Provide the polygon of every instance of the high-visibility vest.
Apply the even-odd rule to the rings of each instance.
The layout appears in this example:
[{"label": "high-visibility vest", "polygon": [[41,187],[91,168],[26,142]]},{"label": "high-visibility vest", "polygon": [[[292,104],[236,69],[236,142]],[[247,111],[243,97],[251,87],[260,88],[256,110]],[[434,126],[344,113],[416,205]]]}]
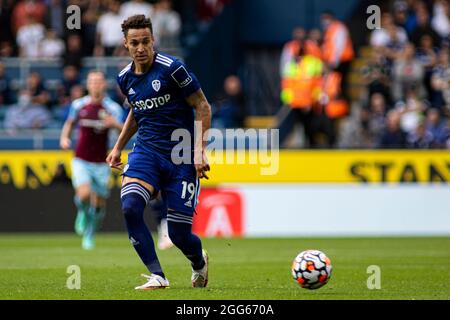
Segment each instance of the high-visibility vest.
[{"label": "high-visibility vest", "polygon": [[338,21],[333,21],[326,30],[324,37],[324,41],[322,47],[322,57],[325,62],[329,63],[333,62],[332,60],[335,55],[336,49],[335,40],[336,34],[340,29],[344,28],[346,31],[346,36],[344,48],[340,57],[339,56],[339,61],[344,62],[352,60],[354,56],[354,52],[352,43],[347,27],[343,23]]},{"label": "high-visibility vest", "polygon": [[[311,55],[316,57],[320,59],[322,58],[322,51],[318,44],[311,40],[308,39],[304,41],[305,45],[305,55]],[[300,49],[300,45],[299,41],[296,40],[292,40],[285,44],[285,48],[290,51],[291,55],[294,56],[298,56]]]},{"label": "high-visibility vest", "polygon": [[322,88],[322,94],[326,96],[325,113],[329,118],[340,118],[347,115],[349,110],[348,104],[346,100],[342,99],[341,94],[341,87],[342,75],[337,72],[330,72],[323,76],[321,88]]},{"label": "high-visibility vest", "polygon": [[299,62],[291,61],[284,70],[281,86],[281,99],[283,103],[295,108],[310,108],[319,99],[320,95],[321,76],[323,64],[321,60],[311,55],[306,55],[301,58]]}]

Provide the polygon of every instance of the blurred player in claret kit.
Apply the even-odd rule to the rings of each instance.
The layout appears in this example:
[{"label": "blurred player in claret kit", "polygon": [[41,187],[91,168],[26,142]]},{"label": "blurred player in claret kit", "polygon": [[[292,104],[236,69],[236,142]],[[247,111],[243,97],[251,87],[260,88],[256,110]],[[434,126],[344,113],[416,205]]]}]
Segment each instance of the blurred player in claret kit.
[{"label": "blurred player in claret kit", "polygon": [[65,150],[71,148],[71,134],[74,127],[78,125],[79,129],[77,143],[75,150],[75,157],[72,161],[72,182],[75,189],[74,201],[77,208],[77,215],[75,223],[75,229],[76,233],[83,236],[82,247],[87,250],[95,248],[95,232],[100,226],[105,215],[106,199],[109,194],[108,182],[110,177],[111,169],[105,161],[107,154],[109,129],[122,130],[123,109],[111,99],[105,95],[106,81],[103,73],[99,71],[90,71],[87,77],[87,85],[88,95],[73,101],[66,121],[63,127],[60,138],[60,147]]},{"label": "blurred player in claret kit", "polygon": [[[122,208],[130,240],[142,261],[150,272],[150,276],[144,275],[148,282],[135,289],[157,289],[169,287],[169,282],[164,274],[155,251],[153,239],[143,219],[143,212],[149,201],[161,192],[162,199],[167,206],[167,219],[169,238],[176,245],[190,261],[192,266],[192,287],[206,287],[208,280],[208,257],[199,238],[192,233],[192,220],[199,193],[199,178],[208,178],[206,172],[210,170],[205,151],[206,143],[200,139],[194,139],[194,121],[201,123],[202,133],[209,129],[211,120],[211,108],[194,74],[188,71],[187,67],[177,59],[154,51],[154,39],[151,21],[143,15],[136,15],[128,18],[121,24],[124,35],[124,44],[133,61],[120,72],[117,79],[120,89],[126,97],[131,108],[121,133],[107,160],[111,167],[122,169],[121,152],[132,136],[137,132],[136,142],[123,170],[123,180],[121,192]],[[180,129],[188,133],[189,141],[187,160],[184,153],[181,163],[172,159],[172,150],[181,142],[171,140],[173,132]]]}]

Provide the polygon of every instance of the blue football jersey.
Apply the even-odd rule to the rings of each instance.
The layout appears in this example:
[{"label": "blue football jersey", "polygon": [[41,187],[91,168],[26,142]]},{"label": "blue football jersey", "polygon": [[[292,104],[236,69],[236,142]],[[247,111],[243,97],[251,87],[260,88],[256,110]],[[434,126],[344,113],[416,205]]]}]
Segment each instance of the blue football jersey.
[{"label": "blue football jersey", "polygon": [[117,81],[121,90],[126,97],[131,107],[138,126],[138,135],[135,144],[141,148],[150,152],[155,151],[170,155],[172,148],[181,141],[171,141],[173,131],[177,129],[184,129],[189,131],[191,138],[191,149],[193,149],[194,119],[194,108],[186,103],[185,98],[200,89],[200,85],[194,74],[190,72],[182,62],[174,57],[157,53],[150,69],[145,74],[134,74],[133,61],[118,74]]}]

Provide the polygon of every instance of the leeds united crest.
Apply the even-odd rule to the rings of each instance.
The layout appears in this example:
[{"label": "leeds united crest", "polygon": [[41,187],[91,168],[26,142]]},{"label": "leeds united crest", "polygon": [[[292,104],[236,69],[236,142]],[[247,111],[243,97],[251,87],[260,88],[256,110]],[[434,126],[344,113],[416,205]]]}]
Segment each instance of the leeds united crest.
[{"label": "leeds united crest", "polygon": [[160,90],[161,84],[159,80],[153,80],[152,82],[152,86],[155,91],[158,92]]}]

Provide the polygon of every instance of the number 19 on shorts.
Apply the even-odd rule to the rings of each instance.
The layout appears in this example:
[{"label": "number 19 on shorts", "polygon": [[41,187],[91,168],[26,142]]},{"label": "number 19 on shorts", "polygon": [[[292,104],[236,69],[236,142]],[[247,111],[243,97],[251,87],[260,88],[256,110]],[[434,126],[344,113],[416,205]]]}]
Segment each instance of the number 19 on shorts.
[{"label": "number 19 on shorts", "polygon": [[185,181],[181,181],[182,185],[181,199],[186,200],[186,201],[185,205],[189,203],[192,205],[192,201],[194,198],[194,207],[197,202],[198,192],[198,183],[189,182]]}]

